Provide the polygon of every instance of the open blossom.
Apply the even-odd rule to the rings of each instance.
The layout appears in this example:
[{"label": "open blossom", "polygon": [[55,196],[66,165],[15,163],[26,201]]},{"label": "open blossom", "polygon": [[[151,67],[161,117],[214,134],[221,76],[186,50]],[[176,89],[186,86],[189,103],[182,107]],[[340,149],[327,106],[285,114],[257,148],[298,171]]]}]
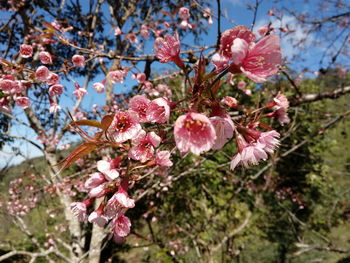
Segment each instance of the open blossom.
[{"label": "open blossom", "polygon": [[269,77],[275,75],[278,71],[278,67],[282,62],[279,36],[275,35],[270,35],[261,39],[255,44],[255,35],[244,26],[239,26],[232,29],[226,30],[222,35],[220,42],[220,48],[219,53],[228,60],[233,60],[234,67],[231,69],[236,72],[239,71],[246,75],[247,77],[256,82],[264,82]]},{"label": "open blossom", "polygon": [[58,84],[59,82],[59,76],[55,73],[53,73],[51,72],[46,82],[47,84],[51,86],[52,85]]},{"label": "open blossom", "polygon": [[190,13],[189,9],[185,7],[181,7],[179,10],[179,15],[181,19],[185,20],[190,18]]},{"label": "open blossom", "polygon": [[20,55],[24,58],[28,58],[32,56],[33,54],[33,47],[30,45],[22,44],[20,47]]},{"label": "open blossom", "polygon": [[1,79],[0,82],[0,90],[1,90],[5,93],[9,93],[12,91],[10,90],[16,89],[15,86],[19,84],[16,81],[8,79]]},{"label": "open blossom", "polygon": [[46,82],[50,75],[50,73],[49,69],[45,66],[39,66],[36,71],[35,74],[36,79],[40,80],[38,81]]},{"label": "open blossom", "polygon": [[84,56],[80,55],[74,55],[72,58],[72,62],[75,67],[79,67],[84,68],[85,66],[85,60]]},{"label": "open blossom", "polygon": [[82,222],[86,221],[87,217],[86,210],[87,212],[87,206],[86,202],[73,202],[70,206],[72,213],[77,217],[80,222]]},{"label": "open blossom", "polygon": [[104,92],[105,88],[103,84],[101,82],[97,82],[93,84],[93,89],[95,89],[97,93],[101,93]]},{"label": "open blossom", "polygon": [[135,79],[139,82],[137,83],[142,83],[146,81],[146,77],[145,73],[136,73],[138,74],[134,74],[132,75],[132,79]]},{"label": "open blossom", "polygon": [[137,34],[132,33],[130,33],[126,35],[125,38],[126,39],[130,41],[130,43],[135,44],[139,43],[138,42],[138,39],[136,35]]},{"label": "open blossom", "polygon": [[133,145],[134,145],[129,151],[128,156],[132,159],[137,160],[143,163],[153,158],[154,154],[154,147],[158,147],[160,143],[161,139],[160,137],[153,132],[147,133],[143,130],[141,130],[138,134],[136,138],[132,140]]},{"label": "open blossom", "polygon": [[109,130],[112,134],[113,135],[116,142],[124,142],[135,137],[140,131],[141,130],[141,126],[139,123],[138,118],[136,113],[132,111],[126,111],[124,112],[120,111],[116,111],[114,118],[109,128]]},{"label": "open blossom", "polygon": [[131,197],[130,199],[126,191],[121,192],[119,191],[115,194],[115,198],[116,200],[119,204],[120,205],[125,208],[133,208],[135,206],[135,202]]},{"label": "open blossom", "polygon": [[143,24],[141,27],[141,29],[140,33],[144,38],[148,38],[149,36],[149,30],[148,26]]},{"label": "open blossom", "polygon": [[214,24],[213,23],[211,12],[211,9],[208,7],[207,6],[204,10],[203,16],[206,17],[208,17],[208,24],[210,25]]},{"label": "open blossom", "polygon": [[88,220],[91,223],[95,223],[100,227],[102,227],[108,223],[108,218],[101,213],[103,212],[98,211],[94,211],[89,215]]},{"label": "open blossom", "polygon": [[170,114],[170,107],[167,100],[163,98],[158,98],[153,100],[152,100],[148,106],[146,114],[148,121],[153,122],[160,123],[164,123],[168,121]]},{"label": "open blossom", "polygon": [[52,96],[57,95],[61,95],[63,91],[64,86],[63,88],[63,86],[59,84],[55,84],[55,85],[50,86],[49,91],[49,95]]},{"label": "open blossom", "polygon": [[114,160],[108,160],[110,161],[103,160],[101,160],[97,162],[97,167],[98,171],[102,173],[109,181],[113,180],[119,177],[119,173],[115,164]]},{"label": "open blossom", "polygon": [[263,149],[265,151],[269,153],[273,153],[274,152],[276,147],[278,147],[280,142],[278,141],[280,140],[276,139],[280,137],[280,134],[274,130],[271,130],[273,131],[259,133],[261,134],[260,135],[257,141]]},{"label": "open blossom", "polygon": [[107,78],[108,79],[112,81],[114,83],[123,83],[124,79],[126,76],[128,71],[126,70],[115,70],[117,71],[112,71],[108,73]]},{"label": "open blossom", "polygon": [[178,149],[183,153],[191,152],[197,155],[199,155],[203,152],[209,151],[215,143],[216,137],[215,130],[209,119],[204,115],[199,113],[192,112],[181,116],[176,120],[175,125],[174,131],[175,141]]},{"label": "open blossom", "polygon": [[214,144],[212,147],[213,150],[217,150],[222,148],[226,143],[227,141],[233,137],[233,133],[235,128],[233,123],[230,117],[228,115],[224,117],[215,116],[210,118],[210,120],[215,129],[216,135],[216,139]]},{"label": "open blossom", "polygon": [[113,238],[116,243],[120,243],[123,242],[123,238],[127,236],[130,232],[131,223],[128,217],[127,217],[122,214],[120,214],[112,221],[113,233]]},{"label": "open blossom", "polygon": [[154,48],[155,50],[155,54],[159,59],[161,63],[167,63],[171,61],[175,62],[180,68],[184,67],[184,65],[182,61],[179,56],[180,50],[180,43],[179,38],[177,33],[176,33],[172,36],[168,34],[163,38],[159,37],[155,40]]},{"label": "open blossom", "polygon": [[229,58],[221,53],[215,53],[212,58],[212,62],[216,68],[217,71],[221,71],[227,67],[229,66]]},{"label": "open blossom", "polygon": [[170,155],[171,155],[169,151],[157,151],[156,154],[156,158],[155,160],[156,164],[160,166],[169,167],[173,165],[173,163],[170,159]]},{"label": "open blossom", "polygon": [[279,140],[276,138],[279,138],[280,134],[274,130],[267,132],[261,132],[254,130],[244,128],[240,130],[244,133],[236,135],[236,140],[238,147],[238,152],[233,158],[230,166],[232,170],[238,165],[242,165],[246,167],[246,169],[250,165],[257,165],[260,160],[267,160],[268,156],[268,153],[273,153],[279,145]]},{"label": "open blossom", "polygon": [[138,119],[140,123],[143,123],[148,121],[146,113],[150,103],[150,101],[144,94],[142,95],[137,95],[131,98],[129,102],[129,109],[133,111],[138,115]]},{"label": "open blossom", "polygon": [[245,166],[247,168],[251,165],[256,165],[258,164],[260,160],[266,160],[268,157],[267,153],[262,149],[262,145],[254,143],[248,144],[241,134],[236,135],[236,139],[238,147],[238,153],[233,157],[230,166],[230,170],[234,170],[236,166],[241,165]]},{"label": "open blossom", "polygon": [[117,36],[122,34],[122,32],[120,28],[118,27],[116,27],[114,31],[114,35]]},{"label": "open blossom", "polygon": [[29,107],[31,103],[30,102],[29,98],[27,97],[16,97],[15,101],[17,106],[19,106],[23,108],[24,109]]},{"label": "open blossom", "polygon": [[260,40],[255,44],[253,48],[249,48],[246,57],[242,60],[240,69],[247,77],[256,82],[264,82],[269,77],[275,75],[279,71],[278,67],[282,62],[280,46],[280,39],[278,35],[269,35]]},{"label": "open blossom", "polygon": [[287,110],[289,106],[289,102],[287,97],[284,94],[280,93],[273,99],[273,101],[277,108],[285,108],[283,109]]},{"label": "open blossom", "polygon": [[238,101],[234,98],[230,96],[228,96],[224,97],[221,101],[221,103],[226,105],[231,108],[236,108],[238,105]]},{"label": "open blossom", "polygon": [[51,103],[50,104],[49,112],[51,113],[55,113],[60,110],[61,110],[60,104],[59,106],[57,103],[53,102]]},{"label": "open blossom", "polygon": [[87,94],[88,94],[87,90],[84,88],[79,87],[79,88],[73,91],[73,95],[74,94],[76,99],[80,99],[81,98]]},{"label": "open blossom", "polygon": [[89,178],[85,181],[84,186],[89,189],[94,188],[100,185],[105,182],[106,182],[106,180],[105,176],[101,173],[96,172],[96,173],[91,174]]},{"label": "open blossom", "polygon": [[52,64],[52,58],[49,52],[43,51],[42,50],[39,54],[39,56],[41,63],[46,64]]}]

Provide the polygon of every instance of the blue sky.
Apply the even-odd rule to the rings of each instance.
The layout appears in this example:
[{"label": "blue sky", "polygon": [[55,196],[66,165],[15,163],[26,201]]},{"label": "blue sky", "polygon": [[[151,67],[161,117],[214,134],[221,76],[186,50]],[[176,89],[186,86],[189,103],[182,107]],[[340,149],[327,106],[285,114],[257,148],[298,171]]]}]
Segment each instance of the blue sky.
[{"label": "blue sky", "polygon": [[[296,30],[295,34],[282,40],[282,53],[289,59],[295,52],[301,52],[292,46],[289,41],[304,37],[302,30],[297,24],[295,19],[289,15],[285,15],[281,26],[280,22],[275,21],[274,17],[267,16],[267,11],[276,5],[270,0],[265,0],[260,6],[257,15],[255,30],[271,21],[273,26],[278,27],[288,24],[291,28]],[[227,14],[228,17],[240,25],[250,26],[253,19],[253,12],[246,10],[246,1],[234,0],[222,0],[222,12]],[[306,66],[310,67],[311,71],[315,71],[319,69],[319,60],[323,51],[321,47],[311,49],[303,53],[303,58],[307,61],[302,63],[300,62],[292,64],[294,68],[302,68]],[[85,97],[82,108],[91,109],[93,104],[104,105],[104,94],[99,94],[91,88],[93,83],[103,80],[104,76],[97,76],[94,80],[89,83],[88,90],[89,94]],[[74,84],[70,82],[64,81],[62,83],[67,89],[66,95],[61,98],[61,105],[64,110],[66,108],[71,109],[76,101],[70,95],[74,89]],[[20,156],[13,158],[11,147],[5,147],[2,153],[0,151],[0,167],[2,167],[12,158],[11,164],[20,163],[24,159]],[[39,151],[23,141],[17,141],[14,145],[19,147],[24,155],[30,157],[41,155]],[[216,42],[217,32],[217,22],[214,18],[214,24],[209,27],[209,34],[203,37],[202,45],[211,45]],[[310,1],[306,4],[303,0],[292,1],[298,9],[308,13],[317,12],[313,8],[317,0]],[[114,93],[120,93],[130,89],[132,86],[137,84],[136,81],[131,79],[130,72],[123,84],[115,84]],[[19,125],[14,125],[11,131],[12,134],[34,139],[37,136],[32,132],[25,129],[19,129]],[[164,69],[169,70],[176,68],[171,65],[166,65],[158,63],[153,63],[153,71],[159,72]],[[221,24],[221,31],[234,27],[232,23],[222,17]],[[148,42],[145,49],[145,53],[150,54],[153,52],[152,47],[154,42]],[[25,117],[21,109],[14,109],[14,113],[21,119],[25,121]],[[184,43],[191,44],[193,40],[190,36],[180,40]],[[74,78],[81,86],[84,82],[84,77]],[[318,37],[310,34],[309,39],[309,44]],[[11,13],[0,11],[1,15],[7,16],[11,15]],[[212,10],[216,13],[216,1],[213,1],[213,6]],[[102,10],[106,10],[106,16],[108,16],[107,7],[104,5]],[[291,3],[291,1],[282,1],[282,4],[286,4]],[[113,33],[111,28],[105,29]],[[143,64],[138,68],[143,69]]]}]

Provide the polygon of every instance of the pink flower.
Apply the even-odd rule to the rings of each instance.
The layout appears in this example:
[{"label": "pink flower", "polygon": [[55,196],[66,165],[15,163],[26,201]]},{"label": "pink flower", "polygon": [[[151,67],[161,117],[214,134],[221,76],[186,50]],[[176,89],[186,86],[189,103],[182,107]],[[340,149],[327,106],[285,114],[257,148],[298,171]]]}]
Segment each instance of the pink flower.
[{"label": "pink flower", "polygon": [[133,199],[129,198],[127,193],[125,192],[119,192],[115,194],[115,198],[116,200],[122,207],[127,208],[133,208],[135,205],[135,201]]},{"label": "pink flower", "polygon": [[105,88],[103,84],[100,82],[95,83],[93,85],[93,89],[95,89],[97,93],[101,93],[104,92]]},{"label": "pink flower", "polygon": [[240,38],[235,38],[231,46],[231,55],[236,65],[241,64],[242,62],[245,58],[248,52],[249,48],[248,43],[244,40]]},{"label": "pink flower", "polygon": [[50,86],[49,91],[49,95],[52,96],[57,95],[61,95],[63,91],[64,86],[63,88],[63,86],[59,84],[55,84],[55,85]]},{"label": "pink flower", "polygon": [[122,33],[121,29],[117,26],[114,31],[114,35],[117,36],[122,34]]},{"label": "pink flower", "polygon": [[37,80],[44,82],[46,82],[50,75],[50,73],[49,69],[45,66],[39,66],[36,71],[35,75]]},{"label": "pink flower", "polygon": [[27,97],[16,97],[15,101],[17,106],[19,106],[23,108],[24,109],[28,108],[31,104],[29,98]]},{"label": "pink flower", "polygon": [[134,44],[138,43],[138,39],[136,35],[137,34],[131,33],[130,33],[126,35],[125,38],[126,39],[130,41],[130,43]]},{"label": "pink flower", "polygon": [[104,175],[100,173],[96,172],[96,173],[91,174],[88,180],[86,180],[84,186],[89,189],[94,188],[107,181]]},{"label": "pink flower", "polygon": [[84,56],[80,55],[74,55],[72,58],[72,62],[75,67],[79,67],[84,68],[85,66],[85,60]]},{"label": "pink flower", "polygon": [[135,79],[139,82],[137,83],[142,83],[146,81],[146,77],[145,73],[136,73],[138,74],[134,74],[132,75],[132,79]]},{"label": "pink flower", "polygon": [[168,121],[169,120],[170,112],[170,107],[167,100],[162,98],[158,98],[153,100],[152,100],[150,104],[148,106],[146,114],[148,121],[153,122],[160,123],[164,123]]},{"label": "pink flower", "polygon": [[266,34],[269,30],[268,26],[265,25],[265,26],[260,27],[258,30],[259,35],[261,36],[265,36]]},{"label": "pink flower", "polygon": [[185,115],[180,116],[176,121],[174,131],[175,141],[178,149],[183,153],[191,152],[197,155],[199,155],[203,152],[209,151],[215,143],[216,137],[215,130],[209,119],[205,115],[198,113],[191,112]]},{"label": "pink flower", "polygon": [[121,214],[112,221],[113,231],[113,238],[115,242],[119,243],[123,241],[123,238],[127,236],[130,232],[131,223],[128,217],[127,217],[122,214]]},{"label": "pink flower", "polygon": [[236,137],[236,139],[238,146],[239,151],[233,158],[230,165],[230,170],[234,170],[237,165],[243,165],[247,168],[251,165],[256,165],[258,164],[260,160],[266,160],[268,157],[267,153],[262,149],[262,145],[254,143],[252,144],[248,144],[243,137],[239,134]]},{"label": "pink flower", "polygon": [[129,158],[139,161],[143,163],[153,158],[154,154],[154,147],[158,147],[160,143],[161,139],[160,137],[153,132],[147,133],[143,130],[141,130],[138,134],[137,136],[132,142],[134,146],[130,149],[128,154]]},{"label": "pink flower", "polygon": [[39,54],[39,56],[41,63],[46,64],[52,64],[52,58],[49,52],[41,51]]},{"label": "pink flower", "polygon": [[101,211],[98,211],[96,210],[89,215],[88,220],[91,223],[95,223],[100,227],[102,227],[108,223],[108,218],[101,213]]},{"label": "pink flower", "polygon": [[173,164],[171,160],[170,159],[170,155],[171,155],[169,151],[157,151],[156,153],[156,157],[155,161],[157,165],[167,167],[171,167]]},{"label": "pink flower", "polygon": [[243,90],[245,88],[246,84],[246,82],[244,81],[239,81],[239,83],[237,85],[239,89]]},{"label": "pink flower", "polygon": [[59,83],[59,76],[55,73],[50,73],[49,77],[48,77],[47,81],[46,81],[49,86],[54,85]]},{"label": "pink flower", "polygon": [[183,29],[192,29],[192,25],[187,21],[189,20],[182,20],[181,24],[180,22],[180,27]]},{"label": "pink flower", "polygon": [[149,31],[148,26],[143,24],[141,27],[141,29],[140,33],[144,38],[148,38],[149,36]]},{"label": "pink flower", "polygon": [[84,200],[84,202],[75,202],[71,203],[70,207],[73,214],[77,217],[80,222],[84,222],[87,218],[86,209],[87,211],[87,204]]},{"label": "pink flower", "polygon": [[186,20],[190,18],[190,13],[189,9],[185,7],[181,7],[179,10],[179,15],[182,20]]},{"label": "pink flower", "polygon": [[273,112],[266,115],[270,117],[275,117],[282,126],[285,124],[291,123],[290,122],[290,118],[288,117],[288,113],[287,113],[285,108],[281,107],[277,109]]},{"label": "pink flower", "polygon": [[179,56],[180,50],[180,43],[177,32],[176,32],[174,36],[172,36],[168,34],[163,38],[158,37],[155,41],[154,49],[156,50],[155,54],[159,59],[161,63],[167,63],[171,61],[172,61],[177,64],[181,69],[185,66]]},{"label": "pink flower", "polygon": [[119,177],[119,173],[115,164],[114,160],[108,160],[110,161],[103,160],[101,160],[97,162],[97,167],[98,171],[102,173],[109,181],[111,181]]},{"label": "pink flower", "polygon": [[49,112],[51,113],[55,113],[60,110],[61,110],[60,104],[59,106],[57,103],[53,102],[50,104]]},{"label": "pink flower", "polygon": [[33,47],[30,45],[22,44],[20,47],[20,55],[24,58],[28,58],[32,56],[33,54]]},{"label": "pink flower", "polygon": [[289,102],[287,97],[284,94],[280,93],[273,99],[274,104],[278,107],[276,108],[285,108],[283,109],[287,110],[289,106]]},{"label": "pink flower", "polygon": [[123,83],[124,79],[125,78],[127,74],[127,70],[115,70],[117,71],[112,71],[108,73],[107,78],[108,79],[109,79],[114,83],[118,82],[119,83]]},{"label": "pink flower", "polygon": [[87,94],[88,94],[87,90],[84,88],[79,87],[79,88],[74,91],[73,90],[73,94],[74,94],[76,99],[80,99],[81,98]]},{"label": "pink flower", "polygon": [[214,144],[212,147],[213,150],[217,150],[222,148],[226,143],[227,141],[233,137],[233,133],[235,129],[235,127],[230,117],[228,115],[224,117],[215,116],[210,118],[210,120],[215,129],[216,135],[216,139]]},{"label": "pink flower", "polygon": [[245,42],[249,45],[255,41],[255,35],[244,26],[237,26],[237,27],[230,29],[227,30],[223,32],[220,41],[220,52],[221,50],[223,56],[227,57],[229,59],[235,59],[232,54],[231,47],[233,44],[235,39],[239,38],[240,39],[245,40]]},{"label": "pink flower", "polygon": [[92,188],[89,193],[89,197],[92,198],[99,198],[104,196],[107,192],[106,186],[105,184],[101,184],[96,187]]},{"label": "pink flower", "polygon": [[249,51],[247,55],[242,62],[240,69],[247,77],[256,82],[264,82],[269,77],[275,75],[279,71],[278,67],[282,62],[280,44],[280,40],[279,36],[275,35],[270,35],[265,37],[256,43],[254,47],[249,49]]},{"label": "pink flower", "polygon": [[0,90],[1,90],[6,93],[10,93],[11,90],[17,85],[18,85],[15,81],[8,79],[1,79],[0,82]]},{"label": "pink flower", "polygon": [[113,135],[116,142],[124,142],[135,137],[140,131],[141,130],[141,126],[138,121],[138,118],[135,112],[131,111],[126,111],[124,112],[120,111],[116,111],[114,118],[110,127],[109,130]]},{"label": "pink flower", "polygon": [[224,97],[221,101],[221,103],[226,105],[231,108],[236,108],[238,105],[238,103],[236,99],[232,97],[228,96]]},{"label": "pink flower", "polygon": [[140,123],[144,123],[148,121],[147,118],[146,112],[149,106],[150,102],[150,100],[145,96],[147,95],[137,95],[130,99],[129,104],[129,109],[135,112],[138,116],[138,120]]},{"label": "pink flower", "polygon": [[224,55],[219,53],[215,53],[212,58],[212,62],[216,68],[217,71],[221,71],[227,67],[228,67],[229,63],[229,58],[225,56]]},{"label": "pink flower", "polygon": [[211,12],[211,9],[208,7],[207,6],[204,10],[203,16],[206,17],[208,17],[208,24],[210,25],[214,24],[213,23]]},{"label": "pink flower", "polygon": [[274,130],[267,132],[263,132],[261,133],[259,138],[257,141],[260,147],[265,151],[269,153],[273,153],[274,152],[276,147],[278,147],[280,142],[278,141],[280,140],[276,139],[280,137],[280,134]]}]

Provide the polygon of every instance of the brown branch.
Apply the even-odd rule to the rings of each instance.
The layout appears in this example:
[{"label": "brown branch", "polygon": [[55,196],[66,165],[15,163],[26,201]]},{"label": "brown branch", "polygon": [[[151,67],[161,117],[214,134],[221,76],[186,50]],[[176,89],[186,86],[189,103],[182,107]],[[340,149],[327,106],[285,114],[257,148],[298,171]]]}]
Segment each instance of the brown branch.
[{"label": "brown branch", "polygon": [[338,98],[343,95],[350,93],[350,86],[347,86],[347,87],[336,89],[334,91],[318,93],[304,94],[301,97],[293,99],[290,100],[290,105],[292,106],[296,106],[304,103],[308,103],[317,101],[328,98],[330,99],[334,99]]}]

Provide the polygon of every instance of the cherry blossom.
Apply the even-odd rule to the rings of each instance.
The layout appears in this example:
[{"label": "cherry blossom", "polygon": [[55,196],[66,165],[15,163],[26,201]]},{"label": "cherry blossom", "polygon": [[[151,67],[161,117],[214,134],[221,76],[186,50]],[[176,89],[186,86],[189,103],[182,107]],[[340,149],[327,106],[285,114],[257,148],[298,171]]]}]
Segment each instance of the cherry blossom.
[{"label": "cherry blossom", "polygon": [[128,156],[132,159],[139,161],[142,163],[152,159],[154,155],[154,147],[158,147],[160,143],[161,139],[160,137],[153,132],[147,133],[142,130],[138,133],[137,137],[132,140],[133,145],[134,145],[129,151]]},{"label": "cherry blossom", "polygon": [[177,33],[176,33],[172,36],[168,34],[163,38],[158,37],[155,41],[154,49],[156,50],[155,54],[159,59],[161,63],[167,63],[171,61],[172,61],[177,64],[181,69],[185,66],[179,56],[180,52],[180,43],[179,38]]},{"label": "cherry blossom", "polygon": [[182,154],[189,152],[199,155],[203,152],[209,151],[215,143],[216,137],[215,130],[209,119],[204,115],[199,113],[192,112],[181,116],[176,120],[174,129],[174,133],[176,145]]},{"label": "cherry blossom", "polygon": [[113,135],[116,142],[124,142],[135,137],[140,131],[141,130],[141,126],[139,123],[138,118],[136,113],[132,111],[126,111],[124,112],[120,111],[116,111],[113,122],[110,126],[109,130]]},{"label": "cherry blossom", "polygon": [[39,56],[41,63],[46,64],[52,64],[52,58],[49,52],[43,51],[42,50],[39,54]]},{"label": "cherry blossom", "polygon": [[156,153],[156,157],[155,161],[157,165],[166,167],[170,167],[174,164],[173,163],[170,159],[170,157],[171,155],[169,151],[157,151]]},{"label": "cherry blossom", "polygon": [[233,134],[235,127],[231,119],[228,115],[227,115],[223,117],[217,116],[211,117],[209,118],[211,122],[214,127],[216,134],[216,139],[214,144],[212,147],[213,150],[217,150],[222,148],[226,143],[227,141],[233,137]]},{"label": "cherry blossom", "polygon": [[146,114],[147,118],[148,121],[153,122],[160,123],[164,123],[168,121],[169,120],[170,112],[170,108],[169,104],[167,100],[163,98],[158,98],[151,101],[148,106]]},{"label": "cherry blossom", "polygon": [[147,122],[148,121],[146,111],[147,113],[147,108],[149,107],[150,101],[146,96],[147,95],[137,95],[130,99],[129,104],[129,109],[135,112],[138,116],[138,121],[141,123]]},{"label": "cherry blossom", "polygon": [[72,62],[75,67],[79,67],[84,68],[85,66],[85,60],[84,56],[80,55],[74,55],[72,58]]},{"label": "cherry blossom", "polygon": [[31,104],[29,98],[27,97],[16,97],[15,101],[17,106],[19,106],[23,108],[24,109],[28,108]]},{"label": "cherry blossom", "polygon": [[97,93],[101,93],[104,92],[105,88],[103,84],[101,82],[97,82],[93,84],[93,89],[95,89]]},{"label": "cherry blossom", "polygon": [[23,44],[20,47],[20,55],[24,58],[28,58],[32,56],[33,54],[33,47],[31,45]]},{"label": "cherry blossom", "polygon": [[35,74],[36,79],[40,81],[45,82],[47,81],[50,75],[50,73],[49,69],[45,66],[39,66],[36,71]]}]

